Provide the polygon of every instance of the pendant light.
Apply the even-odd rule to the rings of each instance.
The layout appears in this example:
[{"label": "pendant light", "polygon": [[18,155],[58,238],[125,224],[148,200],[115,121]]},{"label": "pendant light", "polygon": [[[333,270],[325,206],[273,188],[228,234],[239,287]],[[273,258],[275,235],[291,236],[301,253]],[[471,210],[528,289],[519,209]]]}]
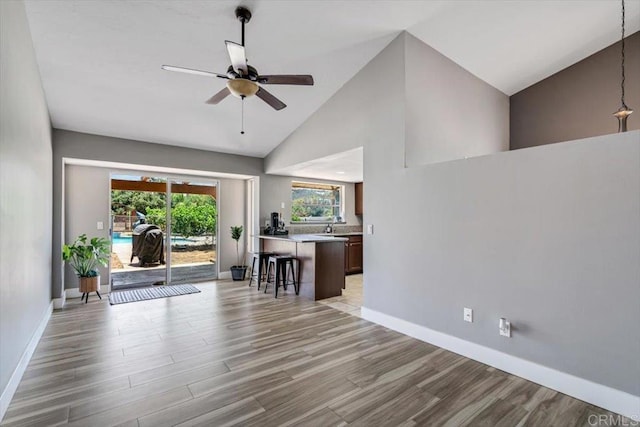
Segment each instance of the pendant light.
[{"label": "pendant light", "polygon": [[621,43],[621,107],[613,114],[618,120],[618,132],[627,132],[627,117],[634,112],[627,106],[624,99],[625,95],[625,23],[625,1],[621,0],[622,6]]}]

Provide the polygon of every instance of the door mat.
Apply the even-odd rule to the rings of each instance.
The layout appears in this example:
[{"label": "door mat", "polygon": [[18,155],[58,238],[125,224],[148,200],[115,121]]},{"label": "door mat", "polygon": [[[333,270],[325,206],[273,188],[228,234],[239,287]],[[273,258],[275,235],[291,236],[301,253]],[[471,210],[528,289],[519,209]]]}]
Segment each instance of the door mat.
[{"label": "door mat", "polygon": [[162,286],[150,288],[132,289],[120,291],[114,291],[109,294],[109,301],[111,305],[127,303],[148,300],[202,292],[193,285],[185,284],[182,285],[178,285]]}]

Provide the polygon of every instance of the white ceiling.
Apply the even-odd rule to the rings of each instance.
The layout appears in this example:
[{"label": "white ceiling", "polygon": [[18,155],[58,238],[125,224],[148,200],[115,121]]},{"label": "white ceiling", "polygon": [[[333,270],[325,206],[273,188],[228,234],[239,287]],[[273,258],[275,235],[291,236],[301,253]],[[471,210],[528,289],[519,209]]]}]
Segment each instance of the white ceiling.
[{"label": "white ceiling", "polygon": [[[195,148],[264,157],[302,123],[401,31],[405,29],[482,79],[510,95],[619,40],[620,2],[609,0],[495,1],[406,1],[392,0],[349,1],[325,0],[285,1],[248,0],[241,3],[250,8],[254,16],[246,29],[247,59],[263,74],[313,74],[316,84],[312,87],[271,86],[269,90],[289,106],[278,113],[256,98],[245,101],[245,135],[240,135],[240,100],[229,97],[216,107],[203,102],[225,85],[223,80],[161,71],[162,63],[225,73],[229,63],[223,40],[240,41],[240,26],[233,13],[239,1],[195,1],[27,0],[27,12],[46,96],[54,127],[85,132]],[[640,0],[627,0],[628,35],[640,29]]]},{"label": "white ceiling", "polygon": [[290,166],[273,172],[274,174],[299,177],[322,179],[333,181],[352,182],[363,182],[363,147],[354,149]]}]

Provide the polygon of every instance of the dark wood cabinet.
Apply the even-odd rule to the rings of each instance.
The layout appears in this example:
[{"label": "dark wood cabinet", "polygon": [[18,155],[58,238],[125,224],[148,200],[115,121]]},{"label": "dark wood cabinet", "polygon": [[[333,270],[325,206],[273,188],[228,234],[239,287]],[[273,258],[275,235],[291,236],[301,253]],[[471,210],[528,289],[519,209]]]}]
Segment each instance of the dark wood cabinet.
[{"label": "dark wood cabinet", "polygon": [[349,236],[349,241],[345,242],[345,273],[348,274],[362,273],[363,269],[363,240],[362,236]]},{"label": "dark wood cabinet", "polygon": [[355,214],[358,215],[363,215],[363,184],[361,181],[360,183],[356,183],[354,184],[355,194]]}]

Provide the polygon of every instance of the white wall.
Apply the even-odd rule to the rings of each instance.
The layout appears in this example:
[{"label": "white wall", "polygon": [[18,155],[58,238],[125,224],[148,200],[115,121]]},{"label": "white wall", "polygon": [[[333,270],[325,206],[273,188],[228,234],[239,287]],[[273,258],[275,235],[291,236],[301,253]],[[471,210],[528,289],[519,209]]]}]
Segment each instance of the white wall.
[{"label": "white wall", "polygon": [[51,253],[52,173],[51,126],[34,52],[23,1],[0,1],[0,267],[0,420],[15,390],[50,312]]}]

